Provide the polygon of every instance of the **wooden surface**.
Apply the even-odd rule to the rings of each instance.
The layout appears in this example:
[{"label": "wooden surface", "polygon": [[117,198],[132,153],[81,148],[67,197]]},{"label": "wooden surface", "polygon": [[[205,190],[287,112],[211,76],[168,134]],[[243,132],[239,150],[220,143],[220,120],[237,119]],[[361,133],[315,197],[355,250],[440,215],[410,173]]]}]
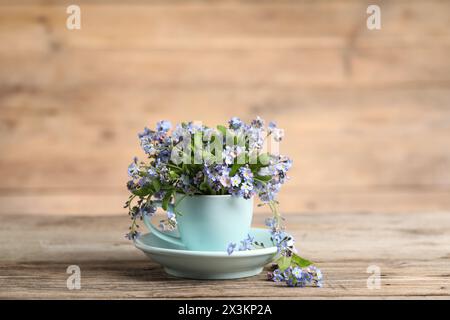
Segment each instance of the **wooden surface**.
[{"label": "wooden surface", "polygon": [[[30,214],[91,215],[123,214],[122,204],[126,197],[126,168],[134,155],[141,155],[135,133],[165,117],[175,122],[190,119],[216,124],[236,115],[248,120],[257,115],[273,120],[286,129],[287,138],[281,150],[295,161],[290,180],[279,197],[285,214],[300,212],[437,212],[450,210],[450,58],[450,2],[438,0],[361,1],[357,0],[314,1],[274,0],[251,1],[237,0],[206,1],[198,0],[144,1],[80,0],[82,30],[66,30],[66,7],[74,1],[0,0],[0,214]],[[375,3],[381,6],[382,30],[369,32],[366,27],[366,6]]]},{"label": "wooden surface", "polygon": [[[125,217],[110,216],[96,217],[81,217],[4,215],[0,227],[0,298],[47,298],[70,299],[93,298],[241,298],[334,298],[338,299],[347,298],[450,298],[450,214],[403,214],[324,214],[291,214],[288,219],[289,230],[296,236],[298,249],[304,256],[315,260],[325,275],[325,286],[321,288],[289,288],[266,281],[264,274],[242,280],[202,281],[179,279],[166,275],[161,267],[149,260],[129,242],[122,238],[127,222]],[[66,270],[69,265],[78,265],[81,270],[81,289],[71,291],[66,288]],[[381,289],[371,290],[367,288],[367,267],[377,265],[381,272]],[[255,225],[261,225],[264,216],[256,215]]]}]

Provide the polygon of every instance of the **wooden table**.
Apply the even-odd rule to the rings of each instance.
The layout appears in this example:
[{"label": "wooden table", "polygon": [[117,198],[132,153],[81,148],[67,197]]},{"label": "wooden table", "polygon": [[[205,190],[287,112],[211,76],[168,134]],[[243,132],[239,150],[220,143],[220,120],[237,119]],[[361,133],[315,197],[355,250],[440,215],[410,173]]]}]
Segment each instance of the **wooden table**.
[{"label": "wooden table", "polygon": [[[148,259],[129,242],[122,237],[127,226],[127,216],[106,216],[100,217],[78,216],[47,216],[1,215],[0,232],[0,298],[55,298],[70,299],[93,298],[103,299],[112,298],[286,298],[291,299],[316,298],[450,298],[450,217],[449,213],[397,214],[303,214],[289,215],[288,221],[289,229],[297,238],[297,247],[303,256],[315,260],[325,275],[325,284],[323,288],[288,288],[265,280],[265,274],[241,280],[211,281],[198,281],[174,278],[165,274],[162,268]],[[81,290],[68,290],[66,284],[69,276],[66,272],[69,265],[78,265],[81,271]],[[381,272],[381,287],[377,289],[368,289],[367,284],[369,266],[379,267]],[[261,225],[264,217],[258,214],[255,218],[255,225]]]}]

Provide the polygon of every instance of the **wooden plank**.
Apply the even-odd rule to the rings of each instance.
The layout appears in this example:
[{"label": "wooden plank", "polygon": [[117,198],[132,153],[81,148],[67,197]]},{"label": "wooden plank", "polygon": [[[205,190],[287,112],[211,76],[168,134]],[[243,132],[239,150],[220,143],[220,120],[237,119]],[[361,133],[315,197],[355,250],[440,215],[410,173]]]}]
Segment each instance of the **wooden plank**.
[{"label": "wooden plank", "polygon": [[43,86],[67,89],[74,89],[81,84],[95,86],[100,85],[110,87],[166,87],[175,89],[181,87],[235,87],[259,88],[264,87],[278,87],[294,89],[309,87],[342,87],[352,85],[367,87],[381,86],[386,87],[411,84],[438,85],[449,85],[450,64],[447,60],[449,46],[414,48],[403,47],[386,49],[382,47],[372,48],[355,47],[350,50],[332,48],[325,50],[318,48],[273,50],[269,49],[204,50],[132,51],[60,51],[49,54],[21,54],[16,52],[0,55],[0,67],[3,71],[0,80],[1,86]]},{"label": "wooden plank", "polygon": [[[326,285],[322,288],[303,288],[289,289],[280,284],[275,284],[265,280],[265,274],[237,281],[197,281],[177,279],[166,276],[160,267],[150,262],[132,261],[92,262],[79,263],[82,273],[81,290],[70,291],[65,287],[67,278],[66,268],[74,262],[69,260],[58,263],[35,263],[1,264],[0,269],[3,275],[0,297],[4,299],[56,299],[156,299],[203,299],[207,298],[240,299],[350,299],[428,299],[449,298],[447,273],[448,269],[444,263],[435,264],[431,269],[424,261],[411,261],[415,267],[401,267],[380,262],[380,266],[385,273],[382,277],[382,286],[380,290],[367,290],[366,282],[369,275],[365,271],[371,261],[341,263],[322,263],[321,268],[327,276]],[[427,272],[423,276],[420,272]]]},{"label": "wooden plank", "polygon": [[381,4],[383,32],[370,32],[366,27],[366,3],[355,1],[296,1],[280,2],[274,1],[254,2],[241,2],[219,1],[212,3],[191,1],[185,2],[139,2],[123,4],[116,1],[78,1],[82,11],[82,32],[72,32],[65,29],[67,15],[64,8],[72,2],[48,2],[40,5],[32,3],[22,5],[12,4],[3,6],[0,15],[2,22],[0,29],[0,37],[7,41],[0,45],[0,51],[7,52],[26,49],[39,52],[46,52],[55,46],[73,49],[79,48],[100,49],[151,49],[160,48],[171,49],[214,48],[218,49],[268,47],[345,47],[354,42],[375,47],[384,42],[389,46],[408,45],[421,45],[425,42],[432,45],[443,42],[450,43],[447,14],[450,8],[449,2],[443,1],[397,1],[387,4]]},{"label": "wooden plank", "polygon": [[[325,288],[290,289],[264,280],[264,274],[246,279],[221,281],[199,281],[174,278],[166,275],[160,266],[148,260],[128,242],[119,238],[117,233],[124,227],[124,219],[117,217],[98,217],[94,218],[6,215],[0,227],[0,265],[1,275],[0,298],[62,298],[67,299],[96,298],[235,298],[245,297],[307,299],[334,298],[450,298],[449,265],[450,253],[447,244],[450,239],[450,215],[446,213],[430,215],[417,213],[408,216],[377,213],[371,215],[343,214],[338,216],[331,214],[315,214],[294,215],[289,218],[289,229],[297,238],[297,246],[305,256],[315,260],[325,275]],[[66,287],[66,268],[73,264],[79,265],[81,270],[81,290],[68,291]],[[366,270],[371,264],[381,268],[381,289],[369,290],[366,284],[370,274]],[[16,241],[15,234],[21,233],[21,241]],[[262,224],[262,217],[258,217],[256,225]]]},{"label": "wooden plank", "polygon": [[[74,88],[81,83],[94,86],[100,83],[109,87],[125,86],[154,87],[191,87],[256,86],[273,85],[284,86],[304,84],[338,84],[344,82],[344,74],[339,51],[333,50],[310,49],[305,51],[297,51],[285,50],[281,51],[259,50],[244,51],[240,50],[222,51],[195,50],[191,51],[94,51],[64,51],[49,55],[20,56],[0,55],[0,67],[3,71],[0,81],[1,86],[16,85],[43,85],[62,88]],[[21,65],[21,72],[17,73],[17,64]],[[436,81],[448,78],[436,76]],[[440,57],[435,57],[438,66]]]},{"label": "wooden plank", "polygon": [[376,89],[340,89],[284,91],[280,90],[224,90],[204,91],[200,89],[167,91],[126,89],[119,91],[112,89],[95,89],[84,87],[73,92],[53,90],[36,92],[26,87],[7,92],[0,101],[2,108],[0,119],[0,145],[2,152],[0,156],[1,188],[21,191],[41,188],[70,190],[114,188],[122,188],[127,178],[125,169],[134,155],[142,156],[136,135],[146,125],[152,125],[162,118],[178,122],[188,119],[201,120],[208,124],[221,123],[236,114],[248,120],[256,114],[275,121],[286,130],[286,137],[280,152],[290,155],[294,161],[289,184],[307,192],[315,189],[326,188],[330,189],[379,187],[412,189],[448,188],[450,183],[448,144],[449,128],[446,121],[450,116],[450,93],[447,88]]},{"label": "wooden plank", "polygon": [[[390,85],[414,82],[448,82],[449,66],[447,55],[449,44],[447,9],[449,2],[390,3],[385,16],[388,22],[381,35],[366,30],[364,20],[365,5],[357,1],[314,4],[307,2],[293,6],[285,5],[246,6],[241,3],[217,8],[209,4],[165,6],[140,5],[124,7],[114,5],[86,6],[87,30],[70,32],[64,28],[65,14],[61,7],[19,6],[6,6],[0,36],[0,53],[4,75],[0,81],[3,85],[28,84],[46,84],[50,86],[73,86],[79,83],[102,83],[106,85],[211,86],[215,85],[248,86],[295,86],[359,84],[364,85]],[[302,41],[312,45],[301,46]],[[116,69],[116,65],[121,66],[120,72]],[[426,46],[421,39],[429,42]],[[16,71],[19,64],[21,72]],[[269,21],[267,25],[260,21]]]},{"label": "wooden plank", "polygon": [[[278,197],[281,212],[288,217],[297,212],[333,213],[340,214],[349,212],[360,213],[372,213],[380,211],[408,214],[412,212],[442,212],[450,209],[450,189],[446,189],[405,187],[396,189],[387,187],[381,188],[355,188],[315,186],[293,186],[289,185],[284,186]],[[128,196],[124,186],[122,189],[102,187],[87,187],[80,189],[23,189],[19,188],[8,191],[2,190],[0,197],[0,215],[9,214],[25,214],[38,215],[49,214],[63,216],[72,215],[87,215],[91,216],[112,214],[125,216],[127,212],[123,207],[124,203]],[[270,213],[267,207],[255,208],[256,213],[267,217]]]}]

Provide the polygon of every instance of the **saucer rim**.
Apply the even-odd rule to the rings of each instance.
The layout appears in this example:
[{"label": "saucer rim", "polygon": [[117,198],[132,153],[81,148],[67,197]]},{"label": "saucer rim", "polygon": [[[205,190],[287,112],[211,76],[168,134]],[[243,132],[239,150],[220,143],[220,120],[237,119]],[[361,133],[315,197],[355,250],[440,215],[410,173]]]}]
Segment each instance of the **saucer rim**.
[{"label": "saucer rim", "polygon": [[[243,251],[235,251],[230,255],[225,251],[206,251],[179,249],[171,249],[165,248],[155,247],[145,244],[138,239],[134,240],[134,244],[137,248],[145,253],[172,254],[187,256],[208,257],[219,257],[234,258],[274,254],[278,252],[277,246],[265,247],[267,248],[249,250]],[[251,228],[251,230],[261,230],[269,232],[269,230],[262,228]],[[152,233],[149,232],[141,236],[145,236]]]}]

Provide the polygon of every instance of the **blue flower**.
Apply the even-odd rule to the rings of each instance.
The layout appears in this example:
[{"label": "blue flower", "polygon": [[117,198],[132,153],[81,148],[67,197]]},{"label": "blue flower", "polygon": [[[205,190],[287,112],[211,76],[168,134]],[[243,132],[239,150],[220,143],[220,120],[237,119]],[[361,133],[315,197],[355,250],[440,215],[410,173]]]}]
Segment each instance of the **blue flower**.
[{"label": "blue flower", "polygon": [[140,237],[141,233],[139,231],[135,230],[133,231],[131,231],[125,235],[125,238],[129,240],[135,240]]},{"label": "blue flower", "polygon": [[290,245],[291,243],[287,241],[290,240],[290,239],[284,231],[280,230],[274,230],[276,231],[271,231],[272,236],[272,240],[277,247],[279,252],[280,252],[289,247],[288,244]]},{"label": "blue flower", "polygon": [[251,170],[248,167],[244,166],[239,169],[240,174],[245,181],[250,180],[250,182],[253,178],[253,174]]},{"label": "blue flower", "polygon": [[140,215],[143,216],[153,217],[157,210],[158,209],[154,206],[149,204],[147,204],[142,207],[141,207],[140,211]]},{"label": "blue flower", "polygon": [[156,172],[155,168],[151,167],[149,168],[148,168],[147,172],[149,177],[156,177],[157,175],[157,170]]},{"label": "blue flower", "polygon": [[133,178],[138,178],[139,176],[139,168],[136,162],[132,162],[128,167],[128,175]]},{"label": "blue flower", "polygon": [[166,210],[167,218],[170,220],[175,220],[176,216],[176,215],[173,211],[173,207],[171,206],[169,206],[167,212]]},{"label": "blue flower", "polygon": [[312,273],[308,271],[308,269],[305,270],[307,271],[303,273],[303,277],[302,280],[306,283],[311,283],[313,279],[314,278]]},{"label": "blue flower", "polygon": [[291,266],[287,268],[282,272],[278,269],[269,274],[269,280],[272,280],[276,282],[285,281],[286,285],[292,287],[296,287],[315,286],[320,287],[323,285],[322,280],[322,275],[319,269],[312,265],[303,269],[297,266]]},{"label": "blue flower", "polygon": [[259,189],[259,196],[262,202],[269,202],[275,200],[276,195],[278,192],[281,186],[281,184],[268,182],[265,186],[263,184]]},{"label": "blue flower", "polygon": [[284,278],[287,279],[291,277],[291,272],[292,268],[290,267],[286,268],[282,273]]},{"label": "blue flower", "polygon": [[249,152],[250,154],[256,151],[261,149],[263,147],[265,138],[266,136],[264,131],[263,128],[250,127],[246,132],[246,137],[248,140],[248,144]]},{"label": "blue flower", "polygon": [[138,135],[140,142],[140,144],[145,153],[151,155],[155,154],[157,151],[156,147],[154,143],[156,133],[146,127],[143,132],[139,133]]},{"label": "blue flower", "polygon": [[261,168],[258,172],[258,175],[263,176],[269,176],[274,174],[273,170],[270,170],[273,168],[269,167],[265,167]]},{"label": "blue flower", "polygon": [[296,278],[290,277],[286,279],[286,282],[287,286],[291,287],[295,287],[298,284],[296,280],[294,279]]},{"label": "blue flower", "polygon": [[138,138],[140,139],[145,137],[150,136],[153,134],[153,131],[146,127],[145,127],[143,132],[139,133],[138,134]]},{"label": "blue flower", "polygon": [[244,198],[249,199],[252,195],[253,185],[250,183],[248,182],[246,182],[241,185],[241,189]]},{"label": "blue flower", "polygon": [[272,236],[272,240],[277,244],[284,240],[286,236],[286,234],[285,232],[280,230],[276,230],[276,231],[271,232]]},{"label": "blue flower", "polygon": [[153,144],[146,141],[142,141],[141,144],[141,146],[145,153],[149,155],[153,155],[157,153],[157,151]]},{"label": "blue flower", "polygon": [[167,166],[161,162],[159,164],[158,162],[159,170],[159,178],[162,183],[170,183],[171,178],[169,174],[169,170]]},{"label": "blue flower", "polygon": [[134,190],[136,187],[136,186],[133,180],[129,180],[127,183],[127,189],[130,191]]},{"label": "blue flower", "polygon": [[249,234],[247,236],[247,241],[250,241],[248,242],[253,243],[255,238],[253,237]]},{"label": "blue flower", "polygon": [[228,255],[231,255],[234,251],[236,247],[236,244],[234,243],[229,243],[228,248],[227,246],[227,251]]},{"label": "blue flower", "polygon": [[138,180],[137,185],[141,188],[149,184],[150,183],[150,179],[147,177],[143,177]]},{"label": "blue flower", "polygon": [[189,134],[195,134],[197,132],[202,130],[203,128],[202,126],[191,121],[186,126],[186,130],[187,130]]},{"label": "blue flower", "polygon": [[212,168],[208,166],[205,165],[203,169],[204,173],[204,174],[208,179],[212,181],[216,181],[217,179]]},{"label": "blue flower", "polygon": [[317,281],[321,281],[323,278],[323,276],[321,270],[317,269],[316,268],[316,273],[315,277]]},{"label": "blue flower", "polygon": [[225,165],[218,165],[216,168],[217,172],[218,170],[219,175],[224,175],[228,176],[231,170],[231,168]]},{"label": "blue flower", "polygon": [[234,129],[240,129],[242,127],[243,123],[238,117],[234,117],[230,119],[229,124],[229,128]]},{"label": "blue flower", "polygon": [[164,163],[167,163],[169,161],[171,154],[169,150],[161,150],[158,156],[158,160]]},{"label": "blue flower", "polygon": [[230,146],[226,146],[225,149],[222,154],[223,158],[225,163],[229,165],[234,163],[234,158],[235,160],[236,155],[234,151]]},{"label": "blue flower", "polygon": [[271,121],[270,123],[269,121],[268,128],[268,132],[271,133],[276,127],[277,129],[277,127],[276,123]]},{"label": "blue flower", "polygon": [[277,223],[276,224],[276,219],[274,218],[266,218],[265,221],[265,225],[270,228],[272,229],[275,228]]},{"label": "blue flower", "polygon": [[156,200],[162,200],[164,197],[166,193],[166,191],[162,190],[158,191],[160,192],[156,192],[153,194],[153,198]]},{"label": "blue flower", "polygon": [[310,274],[313,281],[319,283],[317,282],[321,282],[323,280],[323,276],[321,270],[316,267],[312,265],[310,266],[308,266],[307,269],[308,273]]},{"label": "blue flower", "polygon": [[258,115],[257,118],[251,122],[251,125],[256,128],[262,128],[264,125],[264,121],[265,120],[261,119]]},{"label": "blue flower", "polygon": [[239,248],[239,251],[243,251],[250,250],[253,248],[254,237],[252,237],[249,235],[248,234],[247,238],[241,241],[241,244]]},{"label": "blue flower", "polygon": [[272,276],[271,279],[272,280],[275,282],[280,282],[284,280],[284,278],[282,272],[281,273],[280,269],[277,269],[273,271],[271,275]]},{"label": "blue flower", "polygon": [[170,121],[164,120],[158,121],[156,127],[157,131],[162,132],[166,132],[170,130],[171,126],[171,125]]},{"label": "blue flower", "polygon": [[297,280],[301,280],[303,275],[302,269],[296,266],[296,267],[293,268],[291,272],[292,276],[294,276]]},{"label": "blue flower", "polygon": [[231,176],[231,185],[235,187],[239,186],[240,182],[241,184],[241,180],[240,176],[236,175],[235,174],[232,178]]},{"label": "blue flower", "polygon": [[292,161],[290,160],[285,160],[280,162],[279,162],[275,165],[275,169],[279,171],[280,172],[285,173],[289,170],[292,165]]}]

